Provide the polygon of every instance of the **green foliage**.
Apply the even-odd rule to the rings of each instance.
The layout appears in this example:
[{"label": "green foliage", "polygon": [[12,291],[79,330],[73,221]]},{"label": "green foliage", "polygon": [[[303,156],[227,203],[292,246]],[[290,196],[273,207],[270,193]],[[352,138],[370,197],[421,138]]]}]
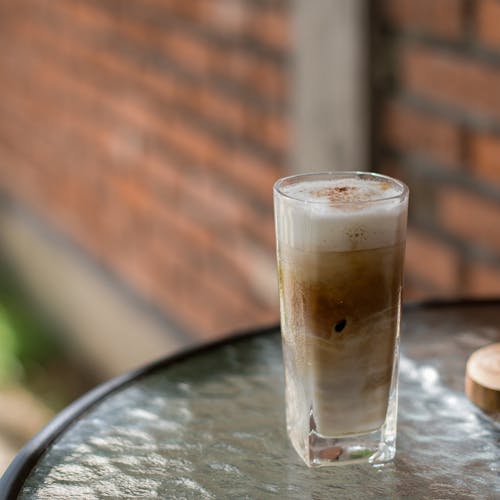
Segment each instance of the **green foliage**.
[{"label": "green foliage", "polygon": [[44,320],[34,307],[30,306],[28,301],[19,290],[14,281],[0,267],[0,386],[12,382],[21,381],[28,377],[33,366],[43,365],[61,354],[61,348],[55,337],[50,330],[48,321]]},{"label": "green foliage", "polygon": [[18,347],[15,330],[12,326],[8,317],[3,307],[0,307],[0,386],[20,377],[21,367],[17,355]]},{"label": "green foliage", "polygon": [[32,393],[54,411],[58,411],[99,382],[73,358],[69,356],[66,344],[68,336],[61,327],[31,295],[23,283],[2,260],[0,251],[0,386],[13,383],[21,385]]},{"label": "green foliage", "polygon": [[4,297],[4,309],[7,320],[15,337],[15,344],[16,354],[20,362],[24,364],[35,362],[43,362],[59,354],[60,348],[46,321],[42,318],[40,314],[34,310],[30,310],[26,303],[14,295],[10,297]]}]

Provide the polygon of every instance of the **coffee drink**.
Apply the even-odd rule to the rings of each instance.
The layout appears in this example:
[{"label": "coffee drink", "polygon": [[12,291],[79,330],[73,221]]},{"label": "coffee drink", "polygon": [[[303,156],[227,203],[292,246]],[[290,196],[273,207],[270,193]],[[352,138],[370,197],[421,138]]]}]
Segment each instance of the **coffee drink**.
[{"label": "coffee drink", "polygon": [[[394,384],[398,345],[401,289],[406,221],[407,199],[405,186],[389,178],[367,174],[344,174],[315,180],[308,177],[279,186],[276,202],[276,218],[281,321],[286,380],[287,424],[291,439],[298,452],[310,465],[314,463],[314,447],[323,440],[317,451],[325,456],[333,456],[337,453],[325,450],[340,438],[373,433],[384,427]],[[344,452],[343,447],[334,447],[340,455]]]}]

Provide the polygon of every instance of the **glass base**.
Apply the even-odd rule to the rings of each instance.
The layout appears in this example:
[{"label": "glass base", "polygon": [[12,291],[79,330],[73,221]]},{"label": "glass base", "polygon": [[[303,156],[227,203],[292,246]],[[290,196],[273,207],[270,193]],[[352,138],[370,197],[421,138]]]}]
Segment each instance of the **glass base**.
[{"label": "glass base", "polygon": [[375,465],[381,465],[390,461],[394,458],[396,449],[395,440],[383,440],[383,429],[369,433],[335,438],[322,436],[313,431],[309,434],[305,448],[297,443],[293,443],[297,452],[309,467],[318,467],[354,463],[369,463]]},{"label": "glass base", "polygon": [[[301,431],[301,426],[295,426],[287,425],[290,439],[298,454],[309,467],[319,467],[355,463],[369,463],[373,465],[382,465],[394,459],[396,448],[397,422],[397,377],[394,377],[391,387],[389,401],[385,421],[378,429],[364,433],[346,434],[338,436],[325,436],[319,433],[316,429],[314,414],[312,408],[309,415],[309,425],[305,432]],[[397,361],[393,369],[397,371]]]}]

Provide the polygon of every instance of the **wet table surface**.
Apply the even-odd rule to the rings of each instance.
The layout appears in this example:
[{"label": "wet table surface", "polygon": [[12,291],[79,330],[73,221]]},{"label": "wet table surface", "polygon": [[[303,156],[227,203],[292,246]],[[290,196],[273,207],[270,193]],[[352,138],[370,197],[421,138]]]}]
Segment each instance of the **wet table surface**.
[{"label": "wet table surface", "polygon": [[463,386],[466,359],[475,349],[500,339],[500,302],[491,301],[482,303],[429,304],[405,308],[403,321],[397,454],[393,463],[376,468],[366,464],[309,469],[298,458],[287,439],[284,412],[284,381],[279,331],[275,329],[237,339],[171,359],[107,385],[71,407],[21,452],[0,483],[0,498],[44,499],[157,498],[281,498],[300,499],[347,498],[500,498],[500,428],[497,416],[487,416],[465,398]]}]

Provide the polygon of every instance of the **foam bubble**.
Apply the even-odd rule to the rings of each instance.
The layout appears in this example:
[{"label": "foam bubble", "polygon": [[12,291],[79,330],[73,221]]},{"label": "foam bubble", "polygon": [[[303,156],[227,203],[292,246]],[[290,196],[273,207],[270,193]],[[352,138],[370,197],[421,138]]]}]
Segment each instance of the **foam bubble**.
[{"label": "foam bubble", "polygon": [[342,251],[378,248],[395,244],[403,240],[406,221],[406,203],[402,203],[400,197],[404,189],[396,183],[384,180],[367,180],[356,178],[346,178],[320,181],[306,181],[284,186],[280,190],[286,197],[278,202],[276,214],[280,219],[278,236],[281,243],[301,250],[325,250]]}]

